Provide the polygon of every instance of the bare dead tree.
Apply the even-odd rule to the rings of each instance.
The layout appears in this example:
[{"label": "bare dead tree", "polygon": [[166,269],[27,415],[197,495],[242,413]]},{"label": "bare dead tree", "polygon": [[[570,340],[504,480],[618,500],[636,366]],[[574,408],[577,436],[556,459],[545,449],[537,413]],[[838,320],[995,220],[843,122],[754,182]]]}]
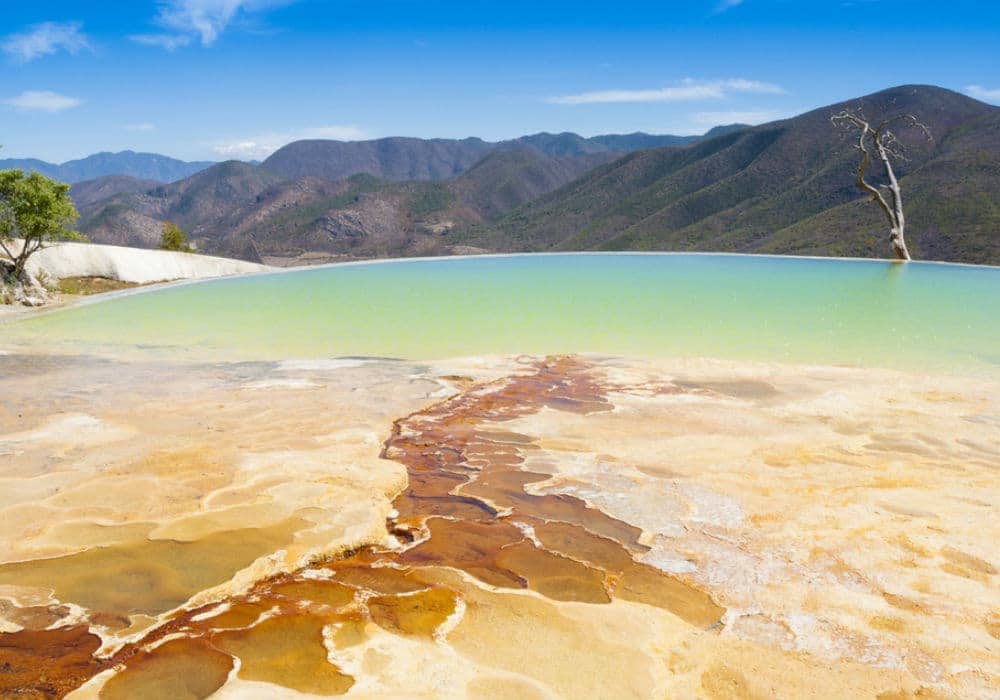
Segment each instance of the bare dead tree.
[{"label": "bare dead tree", "polygon": [[[859,110],[845,110],[831,116],[831,122],[837,127],[847,131],[858,130],[858,141],[855,147],[861,152],[861,160],[856,173],[856,186],[871,197],[885,215],[890,225],[890,243],[894,256],[900,260],[907,261],[911,258],[905,242],[905,220],[901,190],[891,161],[906,161],[904,147],[890,127],[897,124],[904,124],[921,130],[928,140],[932,139],[930,130],[912,114],[901,114],[882,121],[874,125]],[[865,179],[874,153],[885,168],[888,184],[874,186]],[[882,190],[888,190],[890,202],[883,195]]]}]

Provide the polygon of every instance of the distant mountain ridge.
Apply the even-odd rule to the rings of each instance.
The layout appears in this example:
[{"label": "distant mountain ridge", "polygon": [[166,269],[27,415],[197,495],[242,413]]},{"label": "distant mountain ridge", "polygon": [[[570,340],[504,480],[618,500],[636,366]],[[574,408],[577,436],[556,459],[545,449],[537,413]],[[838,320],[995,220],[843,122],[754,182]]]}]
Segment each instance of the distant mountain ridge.
[{"label": "distant mountain ridge", "polygon": [[[601,152],[629,152],[642,148],[693,143],[704,136],[657,135],[642,133],[605,135],[586,138],[569,132],[560,134],[541,133],[501,142],[488,142],[478,138],[454,139],[425,139],[406,137],[394,137],[365,141],[306,140],[293,142],[280,148],[265,161],[265,169],[288,178],[311,176],[332,180],[344,179],[358,173],[367,173],[389,180],[447,180],[459,175],[493,149],[531,147],[549,155],[582,155]],[[38,172],[48,177],[71,184],[116,175],[167,183],[183,179],[214,165],[216,161],[184,161],[159,154],[128,151],[102,152],[59,164],[32,158],[0,158],[0,169],[19,169]],[[743,125],[731,125],[722,129],[743,128]],[[246,161],[257,166],[259,161]]]},{"label": "distant mountain ridge", "polygon": [[[257,257],[259,251],[278,257],[314,252],[336,255],[404,255],[414,248],[433,247],[443,230],[497,220],[506,212],[567,183],[592,168],[620,157],[626,150],[650,143],[691,143],[701,137],[658,136],[640,133],[585,138],[573,133],[537,134],[494,144],[476,138],[463,140],[394,138],[363,142],[299,141],[279,151],[259,167],[238,161],[218,163],[182,180],[163,185],[116,174],[74,184],[71,194],[81,213],[79,228],[99,242],[152,247],[159,239],[162,220],[169,220],[185,228],[202,249],[224,255]],[[293,156],[282,168],[281,153]]]},{"label": "distant mountain ridge", "polygon": [[[554,134],[543,132],[505,141],[488,142],[478,138],[454,139],[420,139],[404,137],[393,137],[364,141],[304,140],[284,145],[261,163],[263,168],[288,178],[311,176],[334,181],[362,173],[393,181],[420,180],[446,180],[459,176],[491,151],[530,148],[548,156],[581,156],[601,153],[622,154],[645,148],[686,145],[702,140],[704,136],[653,135],[640,132],[631,134],[585,137],[569,132]],[[723,129],[742,129],[745,125],[731,125]]]},{"label": "distant mountain ridge", "polygon": [[127,150],[115,153],[103,152],[58,164],[50,163],[36,159],[0,159],[0,169],[19,169],[38,172],[48,177],[70,184],[112,175],[126,175],[134,178],[164,182],[171,182],[188,177],[214,164],[210,161],[201,161],[189,162],[154,153],[140,153]]}]

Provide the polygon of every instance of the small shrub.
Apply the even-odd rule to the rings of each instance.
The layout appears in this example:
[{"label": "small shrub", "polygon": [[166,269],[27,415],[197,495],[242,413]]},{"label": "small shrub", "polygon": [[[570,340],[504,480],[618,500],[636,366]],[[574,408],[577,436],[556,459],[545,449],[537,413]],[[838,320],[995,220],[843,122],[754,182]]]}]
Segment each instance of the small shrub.
[{"label": "small shrub", "polygon": [[193,250],[188,241],[187,234],[179,227],[169,222],[165,221],[163,224],[159,248],[164,250],[191,253]]}]

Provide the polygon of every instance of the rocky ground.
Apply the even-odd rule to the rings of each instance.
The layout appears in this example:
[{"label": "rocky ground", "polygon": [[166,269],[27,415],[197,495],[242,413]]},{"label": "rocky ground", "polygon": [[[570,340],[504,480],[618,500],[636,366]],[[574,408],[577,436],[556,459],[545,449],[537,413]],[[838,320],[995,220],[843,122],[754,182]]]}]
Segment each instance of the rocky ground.
[{"label": "rocky ground", "polygon": [[642,361],[598,357],[484,358],[430,363],[352,360],[167,365],[158,361],[0,354],[0,541],[0,692],[80,697],[297,697],[335,694],[422,697],[995,697],[1000,679],[1000,605],[995,554],[1000,386],[996,381],[852,369],[686,360]]}]

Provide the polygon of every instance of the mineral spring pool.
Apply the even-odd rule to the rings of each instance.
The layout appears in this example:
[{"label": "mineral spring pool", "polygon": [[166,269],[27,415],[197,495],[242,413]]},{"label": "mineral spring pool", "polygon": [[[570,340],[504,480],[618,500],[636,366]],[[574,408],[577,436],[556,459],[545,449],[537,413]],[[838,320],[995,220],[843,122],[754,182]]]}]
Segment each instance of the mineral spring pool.
[{"label": "mineral spring pool", "polygon": [[80,699],[375,697],[474,698],[732,698],[737,697],[996,698],[1000,680],[998,467],[1000,452],[1000,268],[915,263],[673,254],[561,254],[397,261],[333,266],[169,286],[109,297],[12,322],[0,329],[0,696]]},{"label": "mineral spring pool", "polygon": [[990,372],[1000,366],[1000,268],[940,264],[727,255],[655,254],[557,254],[394,261],[333,266],[188,284],[118,297],[17,322],[3,328],[8,344],[41,343],[50,350],[78,353],[135,349],[186,356],[259,359],[371,356],[424,359],[491,354],[584,352],[646,357],[697,356],[796,363],[835,364],[935,371]]}]

